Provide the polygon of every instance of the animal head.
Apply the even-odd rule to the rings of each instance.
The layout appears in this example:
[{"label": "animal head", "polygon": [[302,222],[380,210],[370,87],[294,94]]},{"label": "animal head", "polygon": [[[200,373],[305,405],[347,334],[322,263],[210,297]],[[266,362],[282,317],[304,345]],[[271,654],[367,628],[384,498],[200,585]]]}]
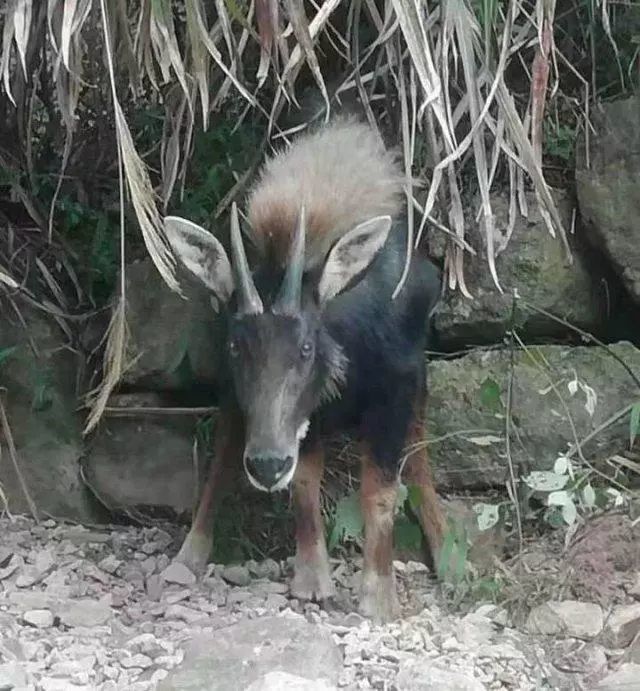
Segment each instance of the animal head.
[{"label": "animal head", "polygon": [[274,491],[285,488],[293,477],[298,459],[299,446],[307,431],[310,416],[323,400],[335,394],[345,374],[346,359],[340,347],[330,336],[323,323],[326,307],[348,287],[360,280],[386,241],[391,225],[391,216],[377,216],[354,226],[335,242],[318,268],[311,273],[305,271],[306,218],[304,208],[300,209],[295,231],[291,236],[288,255],[279,285],[269,285],[270,278],[258,283],[260,292],[249,267],[242,239],[236,204],[231,210],[230,259],[220,242],[210,233],[189,221],[173,216],[165,217],[166,235],[177,258],[215,297],[229,313],[229,324],[226,349],[236,398],[244,417],[245,427],[244,467],[251,483],[262,491]]}]

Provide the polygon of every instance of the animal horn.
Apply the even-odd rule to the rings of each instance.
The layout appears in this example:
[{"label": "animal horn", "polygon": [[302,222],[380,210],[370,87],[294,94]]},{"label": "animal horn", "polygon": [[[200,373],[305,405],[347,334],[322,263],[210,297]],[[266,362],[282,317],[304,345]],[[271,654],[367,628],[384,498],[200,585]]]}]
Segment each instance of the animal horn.
[{"label": "animal horn", "polygon": [[297,228],[292,240],[286,271],[279,293],[274,306],[275,311],[282,312],[294,312],[299,311],[301,304],[302,282],[305,260],[305,248],[306,220],[305,207],[301,206]]},{"label": "animal horn", "polygon": [[264,310],[263,304],[253,281],[249,268],[242,240],[236,203],[233,202],[231,212],[231,240],[232,260],[238,293],[239,308],[239,312],[243,314],[262,314]]}]

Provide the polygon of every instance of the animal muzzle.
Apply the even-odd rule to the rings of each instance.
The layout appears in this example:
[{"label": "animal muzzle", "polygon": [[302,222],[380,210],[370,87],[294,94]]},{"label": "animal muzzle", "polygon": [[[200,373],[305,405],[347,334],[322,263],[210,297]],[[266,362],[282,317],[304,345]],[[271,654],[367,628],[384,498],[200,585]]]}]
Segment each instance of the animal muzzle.
[{"label": "animal muzzle", "polygon": [[297,450],[295,455],[269,452],[254,452],[246,453],[244,459],[244,466],[249,480],[253,486],[262,491],[273,492],[286,488],[292,479],[297,462]]}]

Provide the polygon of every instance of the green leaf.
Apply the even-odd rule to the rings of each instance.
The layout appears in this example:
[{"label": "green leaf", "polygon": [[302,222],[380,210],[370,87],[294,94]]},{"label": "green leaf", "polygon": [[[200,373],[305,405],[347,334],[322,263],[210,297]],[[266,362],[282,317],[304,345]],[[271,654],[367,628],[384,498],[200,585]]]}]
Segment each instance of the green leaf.
[{"label": "green leaf", "polygon": [[586,484],[582,491],[583,499],[586,506],[590,508],[594,507],[596,503],[596,495],[594,490],[591,484]]},{"label": "green leaf", "polygon": [[412,511],[417,512],[422,504],[422,493],[420,487],[412,484],[408,486],[408,499],[410,507]]},{"label": "green leaf", "polygon": [[501,400],[501,391],[499,386],[496,381],[490,378],[486,378],[481,385],[480,390],[480,398],[482,406],[494,412],[499,412],[504,408]]},{"label": "green leaf", "polygon": [[640,434],[640,401],[633,406],[631,410],[630,421],[630,448],[633,447],[637,436]]},{"label": "green leaf", "polygon": [[577,510],[575,505],[573,501],[569,499],[568,503],[563,504],[561,509],[563,518],[566,523],[570,526],[574,524],[576,520],[577,516]]},{"label": "green leaf", "polygon": [[15,352],[17,348],[16,346],[11,346],[13,347],[9,347],[1,349],[0,350],[0,366],[5,361]]},{"label": "green leaf", "polygon": [[360,494],[358,490],[338,500],[336,506],[334,524],[329,541],[329,549],[332,550],[341,540],[354,539],[360,537],[363,531],[364,523],[360,505]]},{"label": "green leaf", "polygon": [[537,491],[551,492],[563,489],[569,479],[567,475],[559,475],[553,472],[547,471],[532,471],[529,475],[524,477],[523,480],[528,486]]},{"label": "green leaf", "polygon": [[499,519],[499,506],[485,503],[480,503],[473,506],[476,513],[478,514],[477,519],[478,526],[481,531],[488,530],[497,524]]},{"label": "green leaf", "polygon": [[398,516],[394,525],[394,543],[396,548],[403,550],[416,551],[420,551],[422,547],[422,532],[420,526],[405,515]]},{"label": "green leaf", "polygon": [[402,483],[399,483],[398,490],[395,507],[396,513],[402,511],[404,504],[408,497],[408,490],[407,486]]}]

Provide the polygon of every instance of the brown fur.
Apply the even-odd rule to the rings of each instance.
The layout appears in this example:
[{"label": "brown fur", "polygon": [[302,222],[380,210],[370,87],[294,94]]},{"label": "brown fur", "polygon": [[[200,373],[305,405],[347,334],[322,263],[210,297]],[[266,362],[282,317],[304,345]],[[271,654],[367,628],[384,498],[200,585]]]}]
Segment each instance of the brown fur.
[{"label": "brown fur", "polygon": [[378,575],[389,576],[392,572],[393,542],[393,532],[395,505],[398,488],[398,483],[394,477],[391,481],[375,464],[364,449],[361,460],[362,465],[361,476],[361,498],[365,529],[364,556],[364,570],[365,574],[370,571]]},{"label": "brown fur", "polygon": [[403,176],[393,152],[386,150],[378,133],[368,125],[352,119],[338,119],[317,130],[299,136],[290,147],[267,160],[248,198],[248,216],[254,242],[262,254],[283,265],[287,257],[290,237],[296,226],[301,204],[305,205],[307,222],[306,267],[311,268],[322,262],[332,245],[347,232],[358,224],[378,215],[396,216],[401,209]]},{"label": "brown fur", "polygon": [[324,539],[324,528],[321,515],[320,496],[320,489],[324,468],[324,449],[319,445],[307,454],[301,454],[293,481],[293,493],[296,528],[296,537],[298,552],[302,555],[307,557],[315,552],[318,542]]},{"label": "brown fur", "polygon": [[[417,513],[417,517],[428,543],[435,566],[437,566],[446,525],[436,492],[429,459],[424,442],[424,423],[421,415],[417,414],[412,422],[408,437],[408,454],[403,473],[407,484],[413,485],[419,488],[421,501]],[[413,447],[418,444],[422,446],[415,451]]]}]

